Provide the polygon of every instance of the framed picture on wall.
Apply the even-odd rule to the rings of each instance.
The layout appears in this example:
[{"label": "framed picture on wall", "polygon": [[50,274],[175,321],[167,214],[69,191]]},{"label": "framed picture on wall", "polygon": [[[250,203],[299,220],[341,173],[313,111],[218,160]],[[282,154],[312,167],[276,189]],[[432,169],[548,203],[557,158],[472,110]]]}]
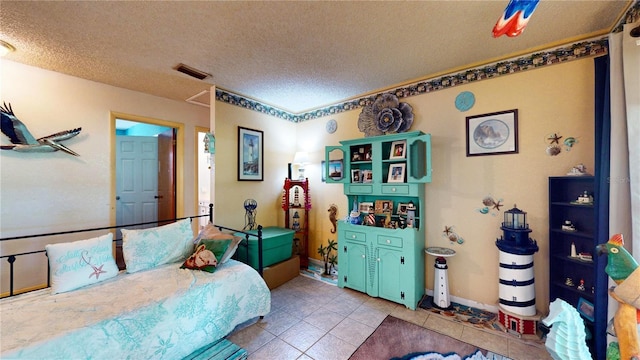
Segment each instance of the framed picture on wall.
[{"label": "framed picture on wall", "polygon": [[264,148],[263,131],[241,127],[238,127],[238,181],[263,181],[263,160]]},{"label": "framed picture on wall", "polygon": [[474,156],[509,154],[518,153],[518,109],[504,111],[466,117],[466,143],[467,157]]}]

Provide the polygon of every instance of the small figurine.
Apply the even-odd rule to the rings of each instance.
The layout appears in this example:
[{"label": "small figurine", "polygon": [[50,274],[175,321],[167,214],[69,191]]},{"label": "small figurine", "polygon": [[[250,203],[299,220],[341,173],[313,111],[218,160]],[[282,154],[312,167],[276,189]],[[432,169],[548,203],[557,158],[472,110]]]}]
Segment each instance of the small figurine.
[{"label": "small figurine", "polygon": [[373,213],[369,213],[366,218],[365,223],[365,225],[371,226],[375,226],[375,216]]},{"label": "small figurine", "polygon": [[300,229],[299,217],[300,219],[299,212],[295,211],[293,216],[293,220],[292,229],[296,231],[299,231]]},{"label": "small figurine", "polygon": [[355,211],[355,210],[350,212],[349,221],[349,223],[356,225],[357,225],[361,224],[360,213],[359,211]]},{"label": "small figurine", "polygon": [[575,258],[578,256],[576,250],[575,242],[574,244],[572,241],[571,246],[571,252],[570,257]]},{"label": "small figurine", "polygon": [[565,285],[572,287],[574,286],[574,284],[571,278],[567,277],[565,281]]},{"label": "small figurine", "polygon": [[583,193],[583,194],[578,197],[576,202],[579,204],[593,204],[593,197],[585,190]]},{"label": "small figurine", "polygon": [[584,280],[582,279],[581,278],[580,283],[577,288],[577,289],[581,291],[585,291],[585,289]]},{"label": "small figurine", "polygon": [[575,226],[574,226],[570,220],[565,220],[562,226],[561,227],[562,230],[565,231],[575,232],[576,230]]},{"label": "small figurine", "polygon": [[590,175],[586,170],[586,166],[582,164],[577,164],[576,166],[572,167],[572,168],[567,174],[567,175],[572,176],[585,176]]},{"label": "small figurine", "polygon": [[391,212],[385,212],[386,216],[384,220],[384,227],[387,228],[392,228],[391,223]]},{"label": "small figurine", "polygon": [[578,254],[578,258],[581,260],[586,261],[593,261],[591,253],[585,252],[581,252]]}]

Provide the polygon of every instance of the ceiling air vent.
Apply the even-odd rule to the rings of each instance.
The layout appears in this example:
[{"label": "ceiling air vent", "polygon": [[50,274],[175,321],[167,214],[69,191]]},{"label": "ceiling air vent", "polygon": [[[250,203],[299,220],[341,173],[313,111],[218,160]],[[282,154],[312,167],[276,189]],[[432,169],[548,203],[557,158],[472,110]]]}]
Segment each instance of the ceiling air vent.
[{"label": "ceiling air vent", "polygon": [[202,80],[212,75],[209,74],[191,67],[184,64],[180,63],[174,69],[185,74],[198,79]]}]

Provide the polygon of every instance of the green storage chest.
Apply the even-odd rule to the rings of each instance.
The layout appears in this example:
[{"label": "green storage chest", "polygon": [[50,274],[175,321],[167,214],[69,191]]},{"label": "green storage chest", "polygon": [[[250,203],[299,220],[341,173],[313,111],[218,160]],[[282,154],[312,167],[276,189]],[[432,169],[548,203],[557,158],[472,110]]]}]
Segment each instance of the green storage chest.
[{"label": "green storage chest", "polygon": [[[293,239],[295,231],[294,230],[278,227],[267,227],[262,229],[263,239],[263,268],[291,258],[292,254]],[[258,268],[258,245],[257,238],[249,236],[248,249],[242,245],[247,243],[243,241],[236,252],[238,260],[248,264],[257,270]],[[257,230],[251,230],[247,232],[257,235]],[[239,233],[233,234],[245,238],[245,234]]]}]

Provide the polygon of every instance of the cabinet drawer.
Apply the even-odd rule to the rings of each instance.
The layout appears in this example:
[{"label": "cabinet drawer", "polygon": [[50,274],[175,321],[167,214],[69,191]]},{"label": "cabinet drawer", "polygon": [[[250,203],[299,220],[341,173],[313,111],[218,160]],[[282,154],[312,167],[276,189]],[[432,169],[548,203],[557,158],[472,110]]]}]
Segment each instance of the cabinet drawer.
[{"label": "cabinet drawer", "polygon": [[403,239],[398,237],[394,237],[382,235],[378,235],[377,240],[378,245],[384,245],[401,248],[403,247]]},{"label": "cabinet drawer", "polygon": [[409,185],[382,185],[382,189],[381,190],[383,194],[398,195],[404,195],[409,194],[410,190],[410,189]]},{"label": "cabinet drawer", "polygon": [[363,233],[352,231],[345,231],[345,239],[348,241],[357,241],[364,242],[366,239],[366,235]]},{"label": "cabinet drawer", "polygon": [[371,184],[347,184],[348,189],[347,192],[353,194],[369,194],[373,193],[373,185]]}]

